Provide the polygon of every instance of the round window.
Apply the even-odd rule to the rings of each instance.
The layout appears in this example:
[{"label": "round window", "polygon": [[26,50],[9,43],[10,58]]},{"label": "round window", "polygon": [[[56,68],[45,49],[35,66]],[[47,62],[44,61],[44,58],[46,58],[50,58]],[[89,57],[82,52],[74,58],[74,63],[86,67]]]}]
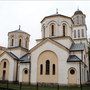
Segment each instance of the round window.
[{"label": "round window", "polygon": [[75,70],[71,69],[70,72],[70,74],[73,74],[71,75],[75,74]]},{"label": "round window", "polygon": [[25,70],[24,73],[27,74],[28,74],[28,70]]}]

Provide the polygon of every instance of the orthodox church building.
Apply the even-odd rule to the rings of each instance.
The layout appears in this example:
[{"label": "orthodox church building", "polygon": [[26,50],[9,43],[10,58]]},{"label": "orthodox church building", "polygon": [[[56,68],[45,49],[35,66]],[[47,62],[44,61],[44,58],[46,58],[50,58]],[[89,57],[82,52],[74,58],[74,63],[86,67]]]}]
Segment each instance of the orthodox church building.
[{"label": "orthodox church building", "polygon": [[4,80],[15,81],[26,83],[36,84],[37,82],[40,83],[57,83],[61,85],[76,85],[80,84],[80,81],[83,84],[87,82],[88,81],[89,71],[88,49],[87,32],[87,27],[85,22],[85,18],[86,16],[82,11],[78,10],[77,10],[72,17],[67,16],[59,14],[58,13],[48,16],[44,17],[42,21],[41,22],[41,30],[42,38],[36,40],[37,43],[38,44],[29,50],[29,43],[30,35],[19,28],[18,30],[15,30],[8,33],[8,48],[0,47],[0,80]]}]

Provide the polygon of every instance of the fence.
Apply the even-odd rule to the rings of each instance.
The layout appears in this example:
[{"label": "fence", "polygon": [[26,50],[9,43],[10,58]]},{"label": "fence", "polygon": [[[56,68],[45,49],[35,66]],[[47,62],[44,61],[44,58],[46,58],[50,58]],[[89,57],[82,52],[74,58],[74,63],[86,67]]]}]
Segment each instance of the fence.
[{"label": "fence", "polygon": [[86,90],[90,90],[90,86],[88,85],[84,85],[83,84],[82,89],[79,87],[81,86],[76,86],[70,87],[72,86],[60,86],[57,84],[43,84],[37,83],[37,85],[26,84],[15,82],[11,82],[13,83],[6,81],[0,81],[0,90]]}]

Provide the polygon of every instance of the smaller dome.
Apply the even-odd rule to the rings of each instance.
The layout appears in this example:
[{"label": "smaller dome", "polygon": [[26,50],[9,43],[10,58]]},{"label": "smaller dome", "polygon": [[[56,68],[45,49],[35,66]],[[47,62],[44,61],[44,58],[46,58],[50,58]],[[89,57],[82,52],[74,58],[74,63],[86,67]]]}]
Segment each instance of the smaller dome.
[{"label": "smaller dome", "polygon": [[82,11],[78,9],[74,14],[75,15],[79,14],[83,14],[83,12]]}]

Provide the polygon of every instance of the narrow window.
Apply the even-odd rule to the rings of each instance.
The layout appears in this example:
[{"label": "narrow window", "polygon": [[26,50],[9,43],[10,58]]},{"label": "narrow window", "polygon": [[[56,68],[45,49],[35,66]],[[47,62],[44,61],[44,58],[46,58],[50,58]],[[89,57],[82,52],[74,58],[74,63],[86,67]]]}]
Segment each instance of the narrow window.
[{"label": "narrow window", "polygon": [[78,30],[78,37],[80,37],[80,30]]},{"label": "narrow window", "polygon": [[84,20],[83,19],[84,19],[82,15],[82,25],[83,23],[84,25]]},{"label": "narrow window", "polygon": [[45,38],[45,25],[43,28],[43,38]]},{"label": "narrow window", "polygon": [[52,68],[53,68],[52,74],[55,75],[55,65],[54,63]]},{"label": "narrow window", "polygon": [[43,73],[43,65],[41,63],[40,68],[40,75],[44,74]]},{"label": "narrow window", "polygon": [[4,62],[3,67],[4,68],[6,68],[6,62]]},{"label": "narrow window", "polygon": [[11,46],[13,46],[14,40],[15,39],[11,39]]},{"label": "narrow window", "polygon": [[84,29],[82,29],[82,37],[84,37]]},{"label": "narrow window", "polygon": [[25,47],[27,48],[27,41],[26,39]]},{"label": "narrow window", "polygon": [[51,25],[51,35],[54,36],[54,25]]},{"label": "narrow window", "polygon": [[79,24],[79,16],[77,16],[77,24]]},{"label": "narrow window", "polygon": [[6,74],[6,70],[3,70],[3,74],[2,79],[5,80]]},{"label": "narrow window", "polygon": [[46,75],[49,75],[50,73],[50,61],[48,59],[46,62]]},{"label": "narrow window", "polygon": [[65,36],[65,25],[63,25],[63,36]]},{"label": "narrow window", "polygon": [[19,46],[21,46],[21,39],[19,39]]},{"label": "narrow window", "polygon": [[74,38],[76,38],[76,30],[74,30]]}]

